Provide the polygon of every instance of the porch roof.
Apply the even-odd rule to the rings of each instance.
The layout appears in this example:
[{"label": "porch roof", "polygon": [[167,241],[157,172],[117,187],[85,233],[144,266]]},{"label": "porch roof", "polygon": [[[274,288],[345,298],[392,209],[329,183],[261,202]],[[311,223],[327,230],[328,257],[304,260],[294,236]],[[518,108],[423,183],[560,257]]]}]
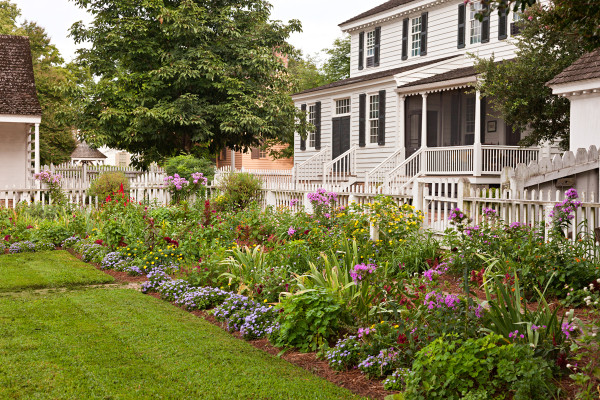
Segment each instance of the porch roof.
[{"label": "porch roof", "polygon": [[438,74],[402,85],[397,87],[400,89],[424,85],[429,85],[442,82],[471,77],[475,77],[477,73],[474,66],[467,67],[456,69]]},{"label": "porch roof", "polygon": [[425,62],[378,72],[373,73],[350,78],[338,81],[332,83],[309,89],[293,94],[296,95],[303,94],[339,87],[372,80],[389,77],[422,67],[426,66],[458,57],[460,56],[458,55],[432,60]]},{"label": "porch roof", "polygon": [[0,114],[4,115],[37,116],[41,116],[41,109],[36,90],[33,69],[29,40],[26,36],[0,35]]}]

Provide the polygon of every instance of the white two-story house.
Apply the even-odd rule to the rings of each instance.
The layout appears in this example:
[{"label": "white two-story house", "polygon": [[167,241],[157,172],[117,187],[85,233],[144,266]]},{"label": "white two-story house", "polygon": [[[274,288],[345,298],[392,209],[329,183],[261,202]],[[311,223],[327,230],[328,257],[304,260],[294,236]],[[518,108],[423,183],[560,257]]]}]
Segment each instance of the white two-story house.
[{"label": "white two-story house", "polygon": [[297,133],[295,140],[295,167],[297,180],[348,185],[355,182],[364,182],[368,185],[406,187],[418,177],[437,176],[464,176],[476,184],[499,184],[502,168],[538,159],[539,148],[524,149],[517,146],[522,134],[512,131],[472,86],[478,79],[471,54],[500,61],[512,58],[515,54],[514,37],[518,32],[516,23],[520,16],[509,11],[493,12],[481,22],[475,16],[485,6],[476,1],[467,4],[462,0],[390,0],[340,24],[341,31],[351,35],[351,78],[294,94],[293,99],[296,105],[307,112],[307,119],[315,128],[304,141]]}]

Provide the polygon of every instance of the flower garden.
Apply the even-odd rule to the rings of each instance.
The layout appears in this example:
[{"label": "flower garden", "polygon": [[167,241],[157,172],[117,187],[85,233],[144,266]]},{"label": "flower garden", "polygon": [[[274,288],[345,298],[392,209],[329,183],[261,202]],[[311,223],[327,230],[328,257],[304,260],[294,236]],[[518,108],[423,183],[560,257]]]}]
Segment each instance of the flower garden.
[{"label": "flower garden", "polygon": [[[568,190],[566,200],[554,208],[551,227],[504,223],[493,209],[481,209],[482,221],[471,221],[470,216],[456,208],[450,215],[453,227],[441,238],[422,228],[423,216],[408,204],[397,204],[391,197],[379,196],[369,204],[337,205],[337,194],[321,190],[308,194],[314,213],[258,207],[256,184],[249,176],[232,176],[210,197],[206,197],[206,181],[199,172],[189,179],[174,175],[165,181],[175,199],[170,207],[132,202],[122,190],[112,193],[99,208],[80,209],[60,202],[44,207],[23,205],[14,210],[0,209],[0,253],[27,253],[59,247],[78,253],[83,261],[95,263],[101,268],[146,277],[141,289],[189,311],[201,312],[248,341],[267,340],[278,349],[313,353],[340,374],[359,372],[395,399],[537,399],[560,398],[597,399],[600,392],[600,371],[598,343],[600,287],[600,250],[593,237],[582,235],[575,241],[566,239],[573,213],[579,205],[576,191]],[[377,240],[372,240],[371,230],[378,230]],[[372,397],[383,396],[376,390]]]}]

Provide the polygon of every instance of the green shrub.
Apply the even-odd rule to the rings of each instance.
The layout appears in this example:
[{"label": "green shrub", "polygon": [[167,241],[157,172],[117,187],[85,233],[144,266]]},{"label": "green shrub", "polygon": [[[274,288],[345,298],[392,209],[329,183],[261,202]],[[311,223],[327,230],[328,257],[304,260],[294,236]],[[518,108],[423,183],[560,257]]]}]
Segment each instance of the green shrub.
[{"label": "green shrub", "polygon": [[282,303],[284,310],[280,318],[280,330],[271,339],[276,346],[281,347],[292,346],[304,351],[314,351],[324,344],[337,333],[346,321],[348,314],[344,308],[333,295],[325,291],[310,291],[287,297]]},{"label": "green shrub", "polygon": [[72,232],[67,228],[64,223],[58,222],[51,220],[42,220],[38,228],[33,235],[35,240],[39,242],[50,242],[55,246],[59,246],[68,237],[72,236]]},{"label": "green shrub", "polygon": [[97,196],[102,201],[113,193],[116,193],[120,189],[120,185],[123,184],[124,191],[128,194],[130,187],[128,179],[123,172],[109,172],[107,173],[103,173],[91,183],[88,195],[95,197]]},{"label": "green shrub", "polygon": [[209,182],[212,182],[214,178],[215,168],[214,164],[208,159],[197,158],[191,155],[182,155],[170,158],[169,158],[164,165],[167,175],[174,176],[172,175],[177,174],[181,177],[189,181],[191,180],[191,173],[200,172],[207,178]]},{"label": "green shrub", "polygon": [[261,180],[248,173],[232,172],[222,177],[219,183],[219,190],[221,194],[217,199],[217,204],[224,209],[245,209],[251,203],[260,199],[262,183]]},{"label": "green shrub", "polygon": [[554,391],[551,382],[552,374],[550,366],[545,360],[535,357],[532,350],[526,346],[507,344],[501,335],[490,335],[476,339],[461,340],[454,336],[440,337],[417,353],[411,372],[406,379],[405,400],[426,399],[430,400],[477,399],[498,399],[511,398],[518,400],[551,398]]}]

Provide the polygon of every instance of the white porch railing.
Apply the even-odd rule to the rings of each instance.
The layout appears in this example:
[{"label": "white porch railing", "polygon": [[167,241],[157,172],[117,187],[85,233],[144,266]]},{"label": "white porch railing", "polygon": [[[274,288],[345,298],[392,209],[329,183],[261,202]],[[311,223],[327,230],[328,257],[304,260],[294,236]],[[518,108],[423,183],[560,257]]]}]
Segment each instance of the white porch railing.
[{"label": "white porch railing", "polygon": [[319,152],[295,167],[296,173],[296,183],[309,182],[322,179],[323,167],[324,164],[331,160],[331,147],[325,147]]},{"label": "white porch railing", "polygon": [[425,151],[426,160],[426,168],[425,173],[434,175],[445,174],[454,174],[458,175],[463,174],[469,174],[473,172],[474,146],[457,146],[453,147],[427,148]]},{"label": "white porch railing", "polygon": [[390,156],[381,163],[371,171],[367,172],[365,180],[365,187],[376,186],[384,182],[391,172],[403,162],[405,157],[405,149],[398,149]]},{"label": "white porch railing", "polygon": [[482,148],[482,173],[489,174],[500,174],[505,166],[514,168],[520,163],[527,165],[532,161],[537,161],[540,153],[540,149],[532,147],[528,148],[519,148],[511,146],[490,146],[484,145]]},{"label": "white porch railing", "polygon": [[405,160],[390,172],[379,189],[380,193],[390,194],[407,188],[413,181],[415,179],[423,174],[423,170],[422,166],[425,154],[424,149],[421,148]]},{"label": "white porch railing", "polygon": [[323,167],[323,184],[335,185],[352,183],[354,182],[350,182],[351,178],[356,178],[356,169],[357,146],[354,146],[333,160],[326,163]]}]

